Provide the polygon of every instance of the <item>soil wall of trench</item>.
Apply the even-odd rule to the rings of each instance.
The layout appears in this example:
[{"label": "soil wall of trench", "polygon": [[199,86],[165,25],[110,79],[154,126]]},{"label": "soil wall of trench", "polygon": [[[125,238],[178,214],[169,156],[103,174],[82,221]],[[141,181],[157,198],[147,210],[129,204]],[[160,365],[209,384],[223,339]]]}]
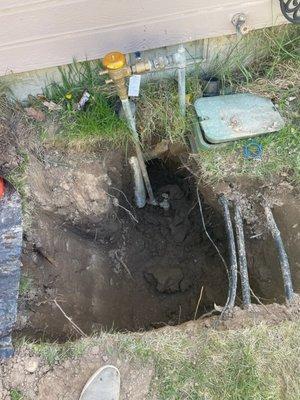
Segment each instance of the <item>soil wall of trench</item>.
[{"label": "soil wall of trench", "polygon": [[[215,304],[224,305],[227,293],[227,275],[222,262],[204,232],[195,193],[195,179],[178,162],[157,160],[148,166],[150,176],[157,198],[167,192],[170,199],[170,211],[147,206],[140,211],[134,207],[132,181],[127,159],[122,152],[106,152],[97,156],[66,154],[56,151],[49,151],[40,162],[35,156],[30,156],[27,172],[27,196],[22,274],[29,283],[20,296],[17,330],[22,334],[57,339],[75,336],[75,332],[66,315],[88,334],[101,329],[134,330],[147,329],[176,324],[193,319],[202,287],[203,292],[196,318],[212,310]],[[258,193],[262,193],[270,199],[275,195],[274,214],[282,233],[291,265],[295,291],[300,291],[299,244],[300,236],[299,222],[300,210],[298,193],[292,187],[282,186],[281,192],[272,185],[263,186],[260,182],[252,182],[245,186],[229,181],[217,186],[200,186],[207,229],[223,255],[227,259],[227,245],[222,217],[217,201],[218,194],[222,192],[233,200],[238,196],[243,206],[250,279],[253,290],[263,303],[284,302],[283,285],[276,250],[272,239],[267,231]]]}]

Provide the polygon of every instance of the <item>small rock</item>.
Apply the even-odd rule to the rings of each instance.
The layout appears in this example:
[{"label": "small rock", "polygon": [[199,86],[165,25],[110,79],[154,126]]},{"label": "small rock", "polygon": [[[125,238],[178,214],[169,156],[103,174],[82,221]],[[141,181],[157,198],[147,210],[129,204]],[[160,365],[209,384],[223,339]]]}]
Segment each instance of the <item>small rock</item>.
[{"label": "small rock", "polygon": [[192,285],[190,280],[186,278],[182,278],[184,279],[180,282],[180,291],[183,292],[187,291]]},{"label": "small rock", "polygon": [[46,115],[40,110],[36,109],[32,107],[27,107],[29,108],[25,108],[25,110],[28,116],[33,119],[37,121],[41,121],[41,122],[46,120]]},{"label": "small rock", "polygon": [[184,277],[182,270],[178,267],[161,266],[157,265],[152,267],[144,273],[145,278],[149,283],[154,285],[159,292],[164,293],[174,293],[180,291],[180,284]]},{"label": "small rock", "polygon": [[117,359],[116,364],[117,367],[120,367],[122,364],[121,360],[119,359]]},{"label": "small rock", "polygon": [[31,358],[25,362],[25,370],[30,373],[34,373],[38,368],[39,364],[39,359],[37,358]]},{"label": "small rock", "polygon": [[99,352],[99,347],[95,346],[90,349],[90,353],[93,355],[97,355]]},{"label": "small rock", "polygon": [[105,355],[103,355],[102,358],[103,361],[106,362],[108,361],[108,357]]}]

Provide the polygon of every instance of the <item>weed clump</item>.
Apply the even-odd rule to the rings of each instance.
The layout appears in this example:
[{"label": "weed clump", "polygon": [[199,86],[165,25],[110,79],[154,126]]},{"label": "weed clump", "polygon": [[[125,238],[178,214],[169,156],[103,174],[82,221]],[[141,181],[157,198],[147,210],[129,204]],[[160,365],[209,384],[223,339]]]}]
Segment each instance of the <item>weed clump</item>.
[{"label": "weed clump", "polygon": [[[61,109],[54,114],[55,122],[59,125],[58,134],[59,137],[68,142],[98,140],[103,140],[114,146],[121,146],[125,144],[128,139],[128,130],[126,124],[118,116],[114,109],[116,101],[114,90],[110,93],[99,77],[100,64],[85,62],[79,63],[73,62],[73,64],[60,68],[61,83],[53,82],[44,89],[44,94],[46,98],[55,102]],[[78,111],[76,106],[82,94],[86,89],[90,95],[89,101],[84,110]]]}]

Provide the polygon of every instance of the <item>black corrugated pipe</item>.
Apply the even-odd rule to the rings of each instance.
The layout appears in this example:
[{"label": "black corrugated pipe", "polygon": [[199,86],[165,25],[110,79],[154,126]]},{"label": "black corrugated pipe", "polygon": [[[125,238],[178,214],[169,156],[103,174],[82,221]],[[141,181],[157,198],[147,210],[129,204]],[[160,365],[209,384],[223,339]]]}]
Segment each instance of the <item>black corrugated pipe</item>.
[{"label": "black corrugated pipe", "polygon": [[283,279],[284,283],[285,297],[287,302],[290,303],[294,298],[295,294],[294,294],[289,263],[287,254],[285,250],[281,235],[276,223],[272,212],[269,206],[264,206],[265,213],[267,220],[268,226],[271,233],[275,242],[276,247],[278,251],[279,258]]},{"label": "black corrugated pipe", "polygon": [[232,311],[235,304],[236,295],[237,287],[237,261],[235,241],[233,229],[230,214],[228,202],[224,195],[219,196],[219,202],[223,209],[223,213],[228,244],[230,262],[229,269],[229,283],[228,296],[227,301],[223,309],[221,317],[225,317],[231,314]]},{"label": "black corrugated pipe", "polygon": [[249,281],[248,270],[246,252],[244,235],[243,222],[242,216],[241,209],[238,203],[235,203],[234,217],[235,223],[236,233],[236,237],[238,252],[239,269],[240,271],[242,292],[243,302],[244,307],[248,309],[251,304],[250,288]]}]

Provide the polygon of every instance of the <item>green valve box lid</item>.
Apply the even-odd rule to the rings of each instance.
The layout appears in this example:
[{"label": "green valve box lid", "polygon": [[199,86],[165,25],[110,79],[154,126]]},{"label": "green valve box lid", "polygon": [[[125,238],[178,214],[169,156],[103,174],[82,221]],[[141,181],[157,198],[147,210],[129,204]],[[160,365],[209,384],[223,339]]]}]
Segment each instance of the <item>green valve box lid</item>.
[{"label": "green valve box lid", "polygon": [[247,93],[239,94],[205,97],[197,99],[194,105],[205,139],[211,143],[216,144],[248,138],[263,134],[279,131],[285,124],[279,113],[270,99]]}]

